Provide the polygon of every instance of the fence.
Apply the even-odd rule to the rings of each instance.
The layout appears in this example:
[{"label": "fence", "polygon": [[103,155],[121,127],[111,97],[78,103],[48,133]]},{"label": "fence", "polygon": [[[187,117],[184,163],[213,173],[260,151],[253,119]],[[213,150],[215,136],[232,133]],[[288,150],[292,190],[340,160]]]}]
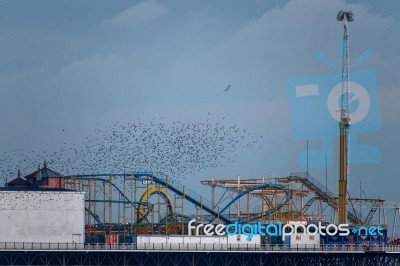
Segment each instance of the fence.
[{"label": "fence", "polygon": [[0,251],[9,250],[49,250],[53,251],[60,250],[88,250],[98,250],[143,251],[149,250],[158,251],[232,251],[269,252],[395,252],[400,253],[400,246],[382,245],[285,245],[255,244],[211,244],[189,243],[124,243],[107,245],[103,243],[94,244],[72,243],[46,243],[24,242],[0,242]]}]

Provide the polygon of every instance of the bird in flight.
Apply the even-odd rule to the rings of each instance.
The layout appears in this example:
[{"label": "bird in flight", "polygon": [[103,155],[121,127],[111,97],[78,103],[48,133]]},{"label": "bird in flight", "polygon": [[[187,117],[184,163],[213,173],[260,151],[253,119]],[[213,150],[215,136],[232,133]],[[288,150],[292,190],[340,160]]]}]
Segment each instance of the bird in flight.
[{"label": "bird in flight", "polygon": [[228,85],[228,87],[223,91],[228,92],[229,91],[230,85]]}]

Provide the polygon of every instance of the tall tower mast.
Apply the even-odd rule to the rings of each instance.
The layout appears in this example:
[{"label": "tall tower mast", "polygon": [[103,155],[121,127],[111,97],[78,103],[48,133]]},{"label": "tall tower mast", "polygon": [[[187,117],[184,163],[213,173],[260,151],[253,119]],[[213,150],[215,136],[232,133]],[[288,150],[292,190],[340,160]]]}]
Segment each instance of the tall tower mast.
[{"label": "tall tower mast", "polygon": [[343,46],[342,69],[342,91],[339,127],[340,134],[339,169],[339,224],[343,224],[346,223],[347,217],[347,184],[349,173],[349,138],[350,122],[349,99],[349,94],[350,90],[349,83],[349,77],[350,73],[349,66],[349,48],[348,43],[349,39],[348,30],[348,23],[354,21],[352,11],[345,11],[341,10],[337,15],[337,21],[343,21],[344,25]]}]

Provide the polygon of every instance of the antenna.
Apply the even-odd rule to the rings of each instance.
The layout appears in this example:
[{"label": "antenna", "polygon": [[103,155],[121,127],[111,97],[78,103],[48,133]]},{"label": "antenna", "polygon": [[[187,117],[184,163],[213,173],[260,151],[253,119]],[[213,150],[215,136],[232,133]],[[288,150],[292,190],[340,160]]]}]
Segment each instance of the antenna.
[{"label": "antenna", "polygon": [[307,178],[309,174],[309,145],[308,145],[309,143],[307,139],[306,149],[307,153],[306,154],[306,158],[307,174]]},{"label": "antenna", "polygon": [[348,28],[348,23],[354,21],[353,14],[351,11],[340,10],[337,15],[337,20],[343,22],[344,27],[343,42],[342,65],[342,92],[341,99],[339,128],[340,134],[339,177],[339,224],[343,224],[346,223],[347,217],[347,185],[349,174],[349,136],[350,122],[349,99],[350,88],[349,83],[350,72],[349,65],[349,47],[348,43],[349,39]]}]

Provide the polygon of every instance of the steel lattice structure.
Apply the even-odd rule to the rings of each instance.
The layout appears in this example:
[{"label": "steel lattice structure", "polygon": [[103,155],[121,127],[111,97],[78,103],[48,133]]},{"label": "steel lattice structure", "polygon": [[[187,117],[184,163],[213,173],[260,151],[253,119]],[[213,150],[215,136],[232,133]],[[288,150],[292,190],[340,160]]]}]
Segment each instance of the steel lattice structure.
[{"label": "steel lattice structure", "polygon": [[347,265],[362,266],[366,265],[389,266],[400,265],[400,257],[398,254],[380,253],[312,253],[308,252],[284,253],[227,252],[147,252],[110,251],[72,252],[54,252],[50,251],[28,252],[6,251],[8,252],[0,252],[0,264],[3,265],[121,265],[144,266],[151,265],[155,266],[186,265],[194,266],[213,265],[227,266],[231,265],[244,266],[263,266],[270,265],[283,266],[288,265],[292,266],[309,265]]},{"label": "steel lattice structure", "polygon": [[[235,221],[273,223],[271,222],[300,220],[307,221],[327,221],[336,222],[338,209],[338,196],[307,173],[292,173],[284,178],[261,178],[221,180],[213,179],[200,182],[212,188],[211,201],[199,195],[175,180],[150,173],[139,173],[125,174],[94,174],[66,176],[66,188],[86,192],[86,225],[87,237],[90,242],[99,242],[98,238],[90,239],[96,235],[116,234],[130,236],[137,234],[187,234],[185,226],[190,219],[194,217],[199,221],[206,222],[223,223],[227,224]],[[393,208],[395,220],[400,212],[398,204],[386,203],[383,199],[353,198],[351,201],[353,208],[348,210],[348,218],[356,225],[387,224],[385,209]],[[220,198],[216,200],[216,188],[221,191]],[[394,220],[392,229],[394,234],[396,221]],[[363,213],[355,210],[362,207]]]}]

